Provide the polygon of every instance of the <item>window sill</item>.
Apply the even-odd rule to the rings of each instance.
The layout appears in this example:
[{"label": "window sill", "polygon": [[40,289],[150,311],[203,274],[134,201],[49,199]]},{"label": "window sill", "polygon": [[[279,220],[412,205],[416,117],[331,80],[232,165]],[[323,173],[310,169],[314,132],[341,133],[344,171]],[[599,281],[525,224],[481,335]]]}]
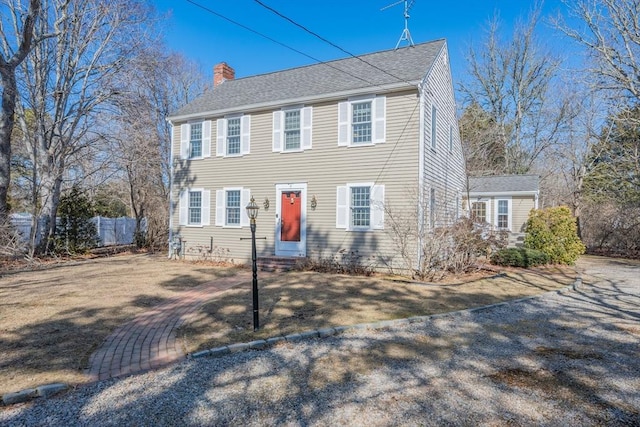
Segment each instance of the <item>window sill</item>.
[{"label": "window sill", "polygon": [[186,225],[185,226],[185,227],[192,228],[202,228],[205,226],[202,224],[188,224]]}]

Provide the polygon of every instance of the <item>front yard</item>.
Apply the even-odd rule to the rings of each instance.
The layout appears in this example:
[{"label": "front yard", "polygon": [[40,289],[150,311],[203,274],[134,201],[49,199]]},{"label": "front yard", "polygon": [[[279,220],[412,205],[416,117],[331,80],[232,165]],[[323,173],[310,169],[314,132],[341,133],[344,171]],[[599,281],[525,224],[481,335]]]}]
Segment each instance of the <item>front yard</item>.
[{"label": "front yard", "polygon": [[[116,327],[152,307],[201,284],[236,273],[236,269],[170,260],[160,255],[127,254],[112,257],[57,264],[33,271],[0,271],[0,394],[54,382],[78,384],[88,381],[83,372],[90,355]],[[260,305],[261,329],[257,334],[251,330],[251,282],[223,292],[203,305],[191,323],[184,325],[179,334],[188,352],[234,342],[245,341],[321,327],[345,325],[458,310],[536,294],[571,284],[576,276],[573,268],[551,267],[537,270],[508,270],[501,274],[472,275],[456,278],[441,284],[423,284],[385,276],[359,277],[303,272],[260,275]]]}]

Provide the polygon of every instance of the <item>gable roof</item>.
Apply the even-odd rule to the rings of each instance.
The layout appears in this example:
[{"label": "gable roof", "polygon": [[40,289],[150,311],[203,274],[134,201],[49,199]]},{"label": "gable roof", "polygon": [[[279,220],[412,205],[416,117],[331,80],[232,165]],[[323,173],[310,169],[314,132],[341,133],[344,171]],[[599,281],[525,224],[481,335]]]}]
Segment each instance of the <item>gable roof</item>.
[{"label": "gable roof", "polygon": [[404,87],[417,86],[428,72],[446,43],[444,39],[435,41],[343,59],[227,81],[209,90],[171,115],[168,120],[177,120],[195,118],[199,116],[227,114],[234,111],[245,111],[262,107],[307,102],[314,100],[355,95],[359,92],[366,93],[373,87],[378,87],[378,92]]},{"label": "gable roof", "polygon": [[469,177],[468,189],[470,193],[493,193],[526,192],[530,193],[539,191],[539,176],[535,175],[502,175],[500,176],[491,176]]}]

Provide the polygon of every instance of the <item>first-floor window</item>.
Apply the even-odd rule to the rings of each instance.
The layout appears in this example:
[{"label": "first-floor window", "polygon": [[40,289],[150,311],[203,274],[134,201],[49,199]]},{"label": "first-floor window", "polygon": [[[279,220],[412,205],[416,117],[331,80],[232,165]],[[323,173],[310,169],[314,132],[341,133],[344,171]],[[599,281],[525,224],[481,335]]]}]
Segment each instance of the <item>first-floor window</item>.
[{"label": "first-floor window", "polygon": [[436,196],[435,189],[432,188],[430,191],[430,201],[429,205],[430,215],[430,227],[432,230],[435,226],[436,214]]},{"label": "first-floor window", "polygon": [[241,194],[240,190],[226,190],[226,219],[225,221],[226,225],[240,225],[241,217]]},{"label": "first-floor window", "polygon": [[486,204],[485,202],[473,202],[471,206],[471,209],[472,219],[477,222],[486,222],[487,219]]},{"label": "first-floor window", "polygon": [[210,225],[210,191],[202,188],[191,188],[187,189],[183,189],[179,194],[179,215],[178,219],[181,226],[206,226]]},{"label": "first-floor window", "polygon": [[202,220],[202,191],[190,191],[189,194],[188,217],[188,225],[197,225],[201,224]]},{"label": "first-floor window", "polygon": [[347,183],[349,184],[337,187],[336,208],[336,228],[358,231],[380,230],[384,229],[384,218],[385,186],[380,184],[370,183]]},{"label": "first-floor window", "polygon": [[351,210],[351,226],[355,228],[370,227],[371,212],[370,211],[370,194],[371,188],[367,186],[363,187],[351,187],[351,202],[350,206]]},{"label": "first-floor window", "polygon": [[498,228],[508,229],[509,225],[508,217],[509,215],[509,205],[508,200],[498,200],[497,224]]}]

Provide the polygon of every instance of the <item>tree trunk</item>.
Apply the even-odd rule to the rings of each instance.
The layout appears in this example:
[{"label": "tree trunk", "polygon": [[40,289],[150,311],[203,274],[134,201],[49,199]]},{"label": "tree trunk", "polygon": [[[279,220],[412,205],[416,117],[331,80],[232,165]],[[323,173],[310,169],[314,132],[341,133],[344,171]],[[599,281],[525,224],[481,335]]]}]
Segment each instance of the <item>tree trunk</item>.
[{"label": "tree trunk", "polygon": [[14,70],[10,70],[0,66],[0,74],[2,85],[2,98],[0,114],[0,222],[4,222],[7,217],[9,212],[8,197],[10,178],[11,148],[11,137],[14,125],[15,108],[17,88]]}]

